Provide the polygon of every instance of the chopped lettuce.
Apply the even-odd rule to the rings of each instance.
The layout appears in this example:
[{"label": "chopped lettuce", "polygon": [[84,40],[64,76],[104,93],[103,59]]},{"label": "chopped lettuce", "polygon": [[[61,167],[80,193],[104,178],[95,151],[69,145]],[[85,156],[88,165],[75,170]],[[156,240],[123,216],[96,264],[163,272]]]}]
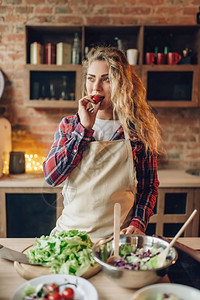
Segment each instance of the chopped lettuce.
[{"label": "chopped lettuce", "polygon": [[[126,244],[121,244],[119,252],[120,256],[121,257],[111,262],[112,265],[122,268],[126,269],[135,270],[150,270],[158,268],[159,266],[158,254],[163,251],[162,247],[158,248],[152,247],[149,249],[141,248],[137,248],[134,246]],[[166,264],[167,260],[167,258],[165,262]]]},{"label": "chopped lettuce", "polygon": [[79,276],[83,275],[90,267],[95,265],[95,261],[92,254],[92,247],[93,243],[87,233],[83,231],[71,230],[66,232],[64,231],[59,234],[55,234],[55,233],[50,236],[41,236],[40,238],[36,238],[33,247],[27,251],[27,255],[31,263],[37,263],[46,266],[50,267],[50,271],[53,273],[68,274]]},{"label": "chopped lettuce", "polygon": [[25,288],[23,293],[25,294],[22,296],[28,296],[36,292],[36,291],[35,287],[34,287],[29,284],[27,284]]}]

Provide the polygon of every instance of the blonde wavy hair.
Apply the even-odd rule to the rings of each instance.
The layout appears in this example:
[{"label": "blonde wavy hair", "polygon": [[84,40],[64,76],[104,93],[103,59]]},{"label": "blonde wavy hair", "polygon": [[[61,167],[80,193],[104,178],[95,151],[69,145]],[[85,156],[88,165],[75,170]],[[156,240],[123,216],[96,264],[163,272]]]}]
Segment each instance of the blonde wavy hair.
[{"label": "blonde wavy hair", "polygon": [[114,47],[99,47],[101,46],[91,49],[83,63],[83,95],[86,95],[86,85],[87,71],[92,62],[97,60],[106,61],[109,68],[109,76],[111,84],[111,99],[113,106],[113,110],[130,139],[130,140],[134,140],[136,135],[142,141],[145,147],[146,153],[150,150],[154,154],[159,154],[160,139],[160,127],[158,122],[146,101],[146,91],[141,80],[136,73],[133,68],[128,62],[124,52]]}]

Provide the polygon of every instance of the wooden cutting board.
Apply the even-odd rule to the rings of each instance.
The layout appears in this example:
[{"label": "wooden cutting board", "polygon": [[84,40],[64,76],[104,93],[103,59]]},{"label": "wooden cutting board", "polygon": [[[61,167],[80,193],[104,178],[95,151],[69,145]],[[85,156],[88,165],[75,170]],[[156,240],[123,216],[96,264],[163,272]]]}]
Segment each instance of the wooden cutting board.
[{"label": "wooden cutting board", "polygon": [[12,148],[11,141],[11,125],[9,121],[6,118],[0,117],[0,178],[3,174],[3,167],[6,161],[8,168],[9,162],[9,154]]},{"label": "wooden cutting board", "polygon": [[[50,269],[49,267],[39,266],[29,265],[21,263],[15,261],[14,263],[14,267],[20,276],[27,280],[29,280],[40,276],[52,274],[50,273]],[[82,277],[87,279],[93,276],[98,273],[101,269],[100,265],[96,263],[96,265],[92,267],[92,266],[90,267],[88,271],[81,276]],[[26,251],[32,247],[32,245],[23,250],[23,251],[21,252],[26,253]]]}]

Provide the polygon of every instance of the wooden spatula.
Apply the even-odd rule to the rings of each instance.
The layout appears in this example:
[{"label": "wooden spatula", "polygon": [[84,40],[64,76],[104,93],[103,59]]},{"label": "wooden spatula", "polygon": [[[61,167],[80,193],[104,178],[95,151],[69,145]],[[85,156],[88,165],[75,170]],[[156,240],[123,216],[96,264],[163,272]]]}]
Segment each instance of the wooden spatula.
[{"label": "wooden spatula", "polygon": [[162,267],[165,261],[167,254],[168,256],[169,249],[173,246],[176,241],[184,231],[191,221],[197,212],[196,208],[187,220],[183,225],[176,235],[172,240],[168,246],[158,255],[158,267]]},{"label": "wooden spatula", "polygon": [[115,203],[114,208],[114,255],[108,258],[107,263],[109,263],[114,260],[118,258],[119,258],[119,247],[120,229],[121,211],[121,205],[119,203]]}]

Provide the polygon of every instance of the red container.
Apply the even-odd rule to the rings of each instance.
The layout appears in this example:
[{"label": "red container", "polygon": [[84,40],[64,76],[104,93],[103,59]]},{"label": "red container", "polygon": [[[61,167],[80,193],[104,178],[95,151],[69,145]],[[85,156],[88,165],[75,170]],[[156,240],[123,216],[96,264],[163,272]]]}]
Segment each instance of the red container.
[{"label": "red container", "polygon": [[156,55],[152,52],[147,52],[146,54],[146,58],[145,56],[146,60],[145,60],[146,64],[150,65],[148,64],[154,64],[155,56]]},{"label": "red container", "polygon": [[157,64],[165,64],[166,62],[167,55],[163,53],[157,53]]},{"label": "red container", "polygon": [[56,62],[56,47],[55,45],[51,43],[47,43],[45,46],[45,64],[55,64]]},{"label": "red container", "polygon": [[181,59],[181,55],[176,52],[169,52],[168,55],[168,64],[171,65],[176,65]]}]

